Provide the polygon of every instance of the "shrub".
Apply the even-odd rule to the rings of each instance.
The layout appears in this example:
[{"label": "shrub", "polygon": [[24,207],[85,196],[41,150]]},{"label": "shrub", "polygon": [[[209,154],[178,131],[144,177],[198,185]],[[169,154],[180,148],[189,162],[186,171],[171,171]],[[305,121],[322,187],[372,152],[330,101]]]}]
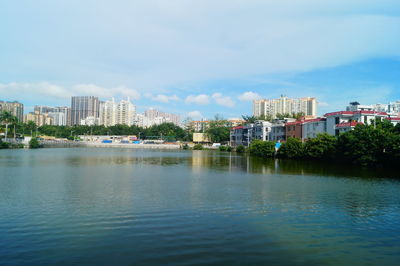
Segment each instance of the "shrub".
[{"label": "shrub", "polygon": [[40,148],[41,146],[37,138],[32,138],[29,142],[29,148],[32,149]]},{"label": "shrub", "polygon": [[226,146],[226,151],[228,152],[232,152],[232,150],[233,150],[231,146]]},{"label": "shrub", "polygon": [[183,150],[188,150],[189,149],[189,145],[185,143],[182,147]]},{"label": "shrub", "polygon": [[264,157],[273,157],[275,152],[275,144],[272,142],[268,141],[254,140],[250,145],[249,150],[250,154],[257,156]]},{"label": "shrub", "polygon": [[304,144],[297,138],[289,137],[287,141],[283,143],[282,144],[278,151],[278,156],[284,158],[302,158],[304,155]]},{"label": "shrub", "polygon": [[219,151],[227,151],[227,147],[222,145],[220,146],[219,147]]},{"label": "shrub", "polygon": [[245,147],[242,145],[238,145],[236,148],[236,152],[239,153],[244,153],[245,151]]},{"label": "shrub", "polygon": [[201,144],[196,144],[195,146],[194,144],[193,150],[203,150],[203,145]]},{"label": "shrub", "polygon": [[5,149],[9,148],[9,143],[5,142],[3,142],[0,138],[0,149]]}]

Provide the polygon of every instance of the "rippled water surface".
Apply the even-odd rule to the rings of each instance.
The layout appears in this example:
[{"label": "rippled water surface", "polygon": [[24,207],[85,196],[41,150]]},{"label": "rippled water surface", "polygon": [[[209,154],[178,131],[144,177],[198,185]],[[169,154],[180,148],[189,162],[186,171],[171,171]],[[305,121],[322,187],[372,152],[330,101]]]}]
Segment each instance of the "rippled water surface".
[{"label": "rippled water surface", "polygon": [[395,265],[400,262],[400,183],[393,173],[387,176],[381,172],[373,172],[343,165],[315,164],[285,161],[263,160],[234,154],[202,151],[168,151],[113,149],[75,149],[0,150],[0,264],[52,265],[57,264],[127,265],[150,264],[169,264],[176,265],[199,264],[231,265],[248,264],[346,264]]}]

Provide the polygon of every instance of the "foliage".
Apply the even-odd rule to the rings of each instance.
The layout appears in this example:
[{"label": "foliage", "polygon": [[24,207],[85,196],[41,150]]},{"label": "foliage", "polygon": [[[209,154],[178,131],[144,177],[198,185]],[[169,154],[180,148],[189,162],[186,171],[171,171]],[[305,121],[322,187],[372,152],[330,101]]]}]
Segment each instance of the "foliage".
[{"label": "foliage", "polygon": [[218,147],[219,151],[226,151],[227,149],[227,147],[223,145],[222,145]]},{"label": "foliage", "polygon": [[216,115],[214,120],[210,121],[209,126],[206,130],[206,135],[210,138],[211,142],[218,143],[225,142],[229,141],[230,137],[230,127],[226,125],[228,124],[227,121],[220,116]]},{"label": "foliage", "polygon": [[189,149],[189,145],[185,143],[182,147],[183,150],[188,150]]},{"label": "foliage", "polygon": [[278,156],[282,158],[302,158],[304,155],[304,144],[299,139],[291,137],[289,137],[287,141],[283,143],[282,144],[278,151]]},{"label": "foliage", "polygon": [[32,149],[40,148],[41,146],[37,138],[32,138],[29,142],[29,148]]},{"label": "foliage", "polygon": [[232,152],[233,148],[230,146],[226,146],[226,151],[228,152]]},{"label": "foliage", "polygon": [[238,145],[236,148],[236,152],[239,153],[244,153],[245,151],[245,146],[243,145]]},{"label": "foliage", "polygon": [[374,165],[384,163],[387,157],[386,150],[393,156],[398,156],[397,145],[397,139],[398,135],[394,136],[390,131],[386,130],[379,126],[375,128],[372,126],[359,125],[353,130],[340,135],[337,144],[337,148],[341,158],[339,159],[363,165]]},{"label": "foliage", "polygon": [[315,159],[330,159],[334,158],[336,151],[336,142],[337,140],[335,136],[332,136],[326,133],[321,133],[323,134],[318,134],[316,138],[313,138],[306,141],[304,145],[304,152],[305,152],[304,156],[307,157]]},{"label": "foliage", "polygon": [[0,149],[5,149],[9,148],[9,143],[5,142],[3,142],[0,138]]},{"label": "foliage", "polygon": [[193,148],[193,150],[203,150],[203,145],[201,144],[195,144]]},{"label": "foliage", "polygon": [[247,124],[248,123],[254,123],[256,121],[260,120],[265,121],[269,121],[270,123],[273,119],[271,115],[252,116],[246,115],[242,115],[243,120],[245,120]]},{"label": "foliage", "polygon": [[255,140],[253,141],[252,141],[249,147],[249,150],[250,154],[257,156],[264,157],[273,157],[275,153],[275,143],[268,141]]}]

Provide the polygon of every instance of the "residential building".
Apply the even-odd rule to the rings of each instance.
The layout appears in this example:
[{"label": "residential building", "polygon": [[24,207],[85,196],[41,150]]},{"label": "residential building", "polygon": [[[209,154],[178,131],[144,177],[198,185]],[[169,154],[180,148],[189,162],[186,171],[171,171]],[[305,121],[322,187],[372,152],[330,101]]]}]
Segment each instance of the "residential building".
[{"label": "residential building", "polygon": [[70,108],[65,106],[52,107],[48,106],[44,106],[36,105],[34,108],[34,113],[45,114],[52,114],[51,116],[56,118],[57,122],[53,121],[55,125],[63,126],[70,125]]},{"label": "residential building", "polygon": [[301,139],[304,140],[315,138],[318,134],[325,133],[326,131],[326,118],[317,118],[315,119],[303,120],[302,123],[302,135]]},{"label": "residential building", "polygon": [[98,118],[99,116],[99,101],[98,97],[92,96],[73,96],[71,99],[71,125],[78,125],[82,122],[81,121],[88,117],[93,117]]},{"label": "residential building", "polygon": [[99,125],[100,123],[99,118],[97,117],[91,116],[89,116],[85,118],[80,121],[80,125],[84,125],[89,126]]},{"label": "residential building", "polygon": [[286,140],[286,131],[285,122],[283,121],[277,121],[272,124],[270,134],[270,138],[269,136],[270,141],[282,141]]},{"label": "residential building", "polygon": [[150,124],[155,124],[161,122],[159,121],[163,121],[163,123],[172,123],[178,126],[182,126],[180,124],[180,117],[177,115],[160,111],[156,109],[151,108],[147,110],[146,110],[144,114],[146,118],[150,121]]},{"label": "residential building", "polygon": [[278,99],[269,99],[253,100],[253,116],[266,116],[270,115],[274,118],[276,118],[278,114],[284,114],[303,113],[307,116],[316,117],[317,111],[317,103],[316,98],[312,97],[300,98],[289,98],[283,95]]},{"label": "residential building", "polygon": [[19,121],[21,121],[22,122],[24,118],[24,105],[21,103],[17,101],[10,102],[8,101],[0,101],[0,112],[5,111],[10,112],[12,115],[17,117]]},{"label": "residential building", "polygon": [[64,126],[67,125],[67,119],[65,115],[65,113],[61,112],[50,112],[46,114],[51,118],[52,118],[52,125],[60,126]]},{"label": "residential building", "polygon": [[31,112],[25,115],[24,122],[27,123],[27,122],[32,121],[39,127],[45,125],[53,125],[53,119],[48,113],[42,114],[39,113],[39,111],[34,111],[36,112]]},{"label": "residential building", "polygon": [[301,140],[302,138],[302,128],[303,126],[302,121],[295,121],[293,122],[289,122],[285,124],[285,130],[286,140],[290,138],[290,137],[297,138]]},{"label": "residential building", "polygon": [[136,116],[136,106],[132,104],[129,99],[125,100],[122,100],[117,104],[116,109],[116,124],[126,125],[130,126],[133,125],[135,114]]},{"label": "residential building", "polygon": [[[328,113],[324,115],[326,118],[326,133],[333,135],[338,135],[345,130],[342,128],[350,129],[354,128],[358,123],[361,123],[369,125],[373,123],[374,121],[378,121],[388,117],[388,114],[384,112],[381,112],[366,110],[362,111],[343,111]],[[350,123],[355,121],[356,123]]]},{"label": "residential building", "polygon": [[116,125],[117,105],[114,99],[115,98],[110,99],[112,100],[106,101],[102,101],[100,102],[99,113],[100,124],[105,126],[107,127]]}]

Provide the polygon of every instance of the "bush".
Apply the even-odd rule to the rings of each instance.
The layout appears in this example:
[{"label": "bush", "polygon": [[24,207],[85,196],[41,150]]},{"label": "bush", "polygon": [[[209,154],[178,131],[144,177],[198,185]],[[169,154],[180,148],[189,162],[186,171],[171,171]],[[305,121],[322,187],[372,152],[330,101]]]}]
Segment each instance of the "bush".
[{"label": "bush", "polygon": [[316,138],[311,139],[307,140],[304,146],[305,157],[324,160],[327,159],[333,159],[336,153],[336,144],[337,138],[326,133],[322,133],[324,134],[318,134]]},{"label": "bush", "polygon": [[239,153],[244,153],[245,151],[245,147],[242,145],[238,145],[236,148],[236,152]]},{"label": "bush", "polygon": [[232,152],[232,150],[233,150],[231,146],[226,146],[226,151],[228,152]]},{"label": "bush", "polygon": [[5,149],[9,148],[9,143],[5,142],[3,142],[0,138],[0,149]]},{"label": "bush", "polygon": [[29,148],[32,149],[40,148],[41,146],[37,138],[32,138],[29,142]]},{"label": "bush", "polygon": [[193,150],[203,150],[203,145],[201,144],[196,144],[195,146],[194,144]]},{"label": "bush", "polygon": [[185,143],[182,147],[183,150],[188,150],[189,149],[189,145]]},{"label": "bush", "polygon": [[250,144],[249,149],[250,154],[257,156],[264,157],[273,157],[275,152],[275,143],[268,141],[255,140]]},{"label": "bush", "polygon": [[297,138],[289,137],[287,141],[283,143],[282,144],[278,151],[278,156],[284,158],[302,158],[304,155],[304,144]]},{"label": "bush", "polygon": [[218,147],[219,151],[227,151],[227,147],[222,145]]}]

